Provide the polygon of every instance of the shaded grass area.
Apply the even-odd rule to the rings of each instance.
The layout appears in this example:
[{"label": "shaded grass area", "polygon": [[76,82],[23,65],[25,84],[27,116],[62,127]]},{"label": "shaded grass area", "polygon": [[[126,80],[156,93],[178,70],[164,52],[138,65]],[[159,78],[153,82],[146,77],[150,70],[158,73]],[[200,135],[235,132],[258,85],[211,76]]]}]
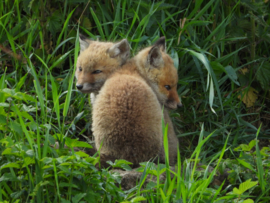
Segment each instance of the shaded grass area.
[{"label": "shaded grass area", "polygon": [[[201,1],[131,1],[127,0],[106,2],[94,1],[25,1],[0,1],[0,143],[1,162],[0,175],[0,201],[19,202],[137,202],[145,198],[151,202],[239,202],[249,198],[256,202],[269,202],[269,124],[270,74],[269,49],[270,39],[269,32],[270,18],[269,1],[223,1],[219,0]],[[158,177],[161,172],[170,175],[168,165],[155,167],[148,163],[143,165],[143,175],[135,189],[125,192],[119,186],[120,178],[105,170],[98,172],[93,166],[99,159],[82,152],[74,152],[73,147],[90,148],[92,143],[91,126],[91,110],[87,96],[80,93],[74,88],[74,70],[79,50],[78,37],[79,32],[93,39],[116,41],[126,37],[130,43],[133,55],[142,48],[150,45],[161,36],[166,36],[167,49],[174,62],[179,74],[179,83],[178,92],[182,99],[183,108],[171,113],[180,141],[180,153],[175,176],[164,183],[159,182],[143,186],[147,173]],[[209,185],[217,171],[222,173],[227,167],[231,170],[227,183],[223,182],[216,187]],[[193,165],[200,162],[215,169],[209,174],[205,171],[197,171]],[[123,160],[113,165],[128,168]],[[59,141],[59,150],[52,146]],[[63,148],[65,143],[69,149]]]}]

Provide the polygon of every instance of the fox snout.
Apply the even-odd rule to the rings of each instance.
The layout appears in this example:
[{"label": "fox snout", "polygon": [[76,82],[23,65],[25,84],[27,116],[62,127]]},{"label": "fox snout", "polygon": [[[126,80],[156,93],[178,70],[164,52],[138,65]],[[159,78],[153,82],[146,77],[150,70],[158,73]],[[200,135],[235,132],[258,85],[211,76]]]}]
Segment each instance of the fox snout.
[{"label": "fox snout", "polygon": [[104,82],[100,81],[102,82],[88,83],[81,83],[77,82],[76,84],[76,88],[83,93],[87,93],[98,92],[101,88]]},{"label": "fox snout", "polygon": [[82,90],[83,89],[83,85],[79,84],[76,84],[76,86],[78,90]]},{"label": "fox snout", "polygon": [[95,84],[85,83],[80,84],[82,83],[77,83],[76,86],[77,89],[83,93],[90,93],[96,90],[96,86]]},{"label": "fox snout", "polygon": [[166,101],[168,107],[172,109],[176,109],[182,107],[183,105],[180,99],[176,90],[175,88],[175,91],[171,91],[168,97],[167,103]]}]

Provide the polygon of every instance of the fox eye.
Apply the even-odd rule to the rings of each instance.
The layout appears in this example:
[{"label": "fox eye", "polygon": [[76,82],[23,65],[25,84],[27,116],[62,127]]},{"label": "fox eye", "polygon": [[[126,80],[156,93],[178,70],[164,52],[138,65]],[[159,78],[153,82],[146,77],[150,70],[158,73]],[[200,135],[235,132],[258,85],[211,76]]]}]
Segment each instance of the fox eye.
[{"label": "fox eye", "polygon": [[101,70],[96,70],[91,73],[93,74],[98,74],[102,72]]},{"label": "fox eye", "polygon": [[168,85],[163,86],[168,90],[172,89],[171,88],[171,87],[172,86]]},{"label": "fox eye", "polygon": [[83,68],[79,67],[79,71],[82,71],[82,69]]}]

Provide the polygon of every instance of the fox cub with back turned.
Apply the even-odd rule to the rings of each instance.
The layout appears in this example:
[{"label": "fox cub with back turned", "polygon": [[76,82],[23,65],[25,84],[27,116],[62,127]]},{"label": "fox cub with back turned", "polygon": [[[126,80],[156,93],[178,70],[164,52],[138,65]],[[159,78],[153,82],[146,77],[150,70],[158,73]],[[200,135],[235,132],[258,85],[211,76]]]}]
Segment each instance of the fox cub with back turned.
[{"label": "fox cub with back turned", "polygon": [[[101,155],[101,164],[105,164],[106,160],[125,159],[132,162],[135,166],[144,161],[148,161],[158,155],[164,159],[164,153],[162,147],[163,138],[161,126],[162,108],[163,103],[168,108],[174,109],[181,105],[177,92],[177,88],[178,76],[172,60],[165,52],[165,38],[161,38],[156,44],[143,50],[125,64],[109,76],[96,98],[95,104],[93,107],[93,124],[92,128],[95,139],[96,148],[99,149],[102,143],[100,151]],[[169,141],[169,148],[177,149],[177,140],[172,127],[172,142]],[[169,119],[168,123],[172,124],[165,110],[164,115],[165,119]],[[176,151],[174,149],[172,158],[175,158]],[[176,145],[171,148],[170,144]]]}]

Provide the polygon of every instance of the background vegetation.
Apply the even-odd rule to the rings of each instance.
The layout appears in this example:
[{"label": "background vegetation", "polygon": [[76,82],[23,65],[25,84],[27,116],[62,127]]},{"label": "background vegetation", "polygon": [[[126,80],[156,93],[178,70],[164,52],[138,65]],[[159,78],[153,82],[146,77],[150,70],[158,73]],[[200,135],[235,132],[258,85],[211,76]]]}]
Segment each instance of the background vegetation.
[{"label": "background vegetation", "polygon": [[[270,202],[270,150],[269,145],[270,127],[270,48],[270,2],[266,0],[194,0],[139,1],[129,0],[93,1],[81,0],[12,0],[0,1],[0,154],[0,202],[137,202],[146,199],[151,202]],[[142,166],[143,176],[135,188],[124,192],[119,185],[121,179],[107,170],[97,171],[94,166],[98,159],[83,152],[74,152],[73,147],[91,148],[91,118],[88,97],[78,92],[74,87],[74,70],[79,50],[78,33],[82,33],[92,39],[116,41],[126,37],[130,43],[133,55],[142,48],[150,45],[161,36],[167,36],[167,50],[173,59],[179,74],[179,85],[178,92],[185,107],[171,113],[180,141],[181,161],[179,153],[178,168],[173,179],[167,178],[165,183],[157,182],[143,186],[147,173],[159,177],[159,173],[166,172],[169,177],[169,165],[161,165],[157,167],[147,163]],[[223,173],[226,168],[229,174],[227,179],[218,184],[210,184],[213,178],[218,172]],[[209,174],[207,170],[197,171],[193,165],[199,162],[207,167],[211,166],[215,169]],[[115,164],[128,170],[128,166],[122,161]],[[54,148],[55,141],[59,141],[59,149]],[[65,143],[69,148],[64,148]]]}]

